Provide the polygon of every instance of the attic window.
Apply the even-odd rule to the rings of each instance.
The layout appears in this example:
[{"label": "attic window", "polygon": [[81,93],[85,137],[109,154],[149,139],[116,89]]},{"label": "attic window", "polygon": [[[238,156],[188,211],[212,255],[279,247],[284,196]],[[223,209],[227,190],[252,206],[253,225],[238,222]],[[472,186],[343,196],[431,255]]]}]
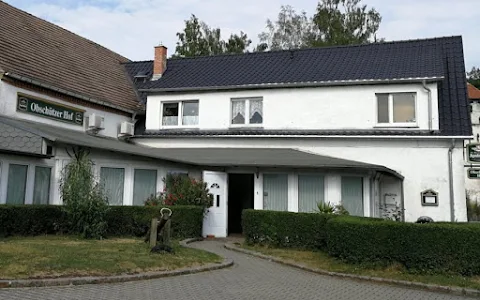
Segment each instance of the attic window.
[{"label": "attic window", "polygon": [[376,94],[377,100],[377,124],[382,125],[407,126],[416,124],[416,93],[394,93],[390,94]]},{"label": "attic window", "polygon": [[146,82],[146,81],[148,77],[148,75],[144,72],[141,72],[137,73],[134,77],[135,84],[136,83],[141,83]]},{"label": "attic window", "polygon": [[232,110],[231,117],[231,125],[255,125],[263,123],[263,100],[262,96],[257,98],[237,98],[231,99],[231,106]]}]

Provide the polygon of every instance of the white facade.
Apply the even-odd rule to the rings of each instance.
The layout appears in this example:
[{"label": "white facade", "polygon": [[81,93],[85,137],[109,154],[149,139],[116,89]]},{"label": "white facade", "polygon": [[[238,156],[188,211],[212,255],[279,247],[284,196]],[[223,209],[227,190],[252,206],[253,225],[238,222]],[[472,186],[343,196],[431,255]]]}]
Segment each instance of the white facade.
[{"label": "white facade", "polygon": [[[466,143],[480,143],[480,102],[476,101],[470,101],[471,109],[471,120],[472,124],[473,140],[469,141],[466,141]],[[480,179],[472,179],[468,178],[467,171],[467,167],[464,172],[465,180],[466,192],[470,200],[480,202]],[[478,167],[478,164],[471,165],[468,161],[465,162],[470,167]]]},{"label": "white facade", "polygon": [[[230,99],[254,97],[263,97],[263,124],[257,124],[249,126],[259,126],[265,129],[306,129],[310,130],[321,129],[370,129],[386,126],[377,122],[377,93],[398,93],[411,92],[416,93],[416,107],[417,121],[407,126],[413,129],[429,130],[428,117],[428,94],[421,83],[416,84],[372,85],[324,87],[316,88],[278,89],[233,91],[209,93],[156,95],[149,95],[147,101],[146,130],[153,130],[166,129],[162,124],[162,103],[180,101],[199,100],[199,121],[197,126],[184,126],[202,129],[226,129],[238,126],[231,124],[231,103]],[[431,89],[432,107],[438,107],[438,97],[436,84],[428,84],[427,87]],[[438,109],[432,109],[432,130],[438,130]]]}]

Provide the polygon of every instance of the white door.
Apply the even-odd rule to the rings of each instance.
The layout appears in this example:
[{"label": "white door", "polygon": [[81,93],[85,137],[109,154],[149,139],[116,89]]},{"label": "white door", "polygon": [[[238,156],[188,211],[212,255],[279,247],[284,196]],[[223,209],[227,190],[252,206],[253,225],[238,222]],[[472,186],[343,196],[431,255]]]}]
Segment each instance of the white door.
[{"label": "white door", "polygon": [[207,184],[209,191],[213,196],[213,206],[210,207],[203,222],[203,236],[225,237],[227,237],[227,214],[228,204],[227,200],[228,191],[227,187],[228,181],[228,174],[223,172],[203,171],[203,179]]}]

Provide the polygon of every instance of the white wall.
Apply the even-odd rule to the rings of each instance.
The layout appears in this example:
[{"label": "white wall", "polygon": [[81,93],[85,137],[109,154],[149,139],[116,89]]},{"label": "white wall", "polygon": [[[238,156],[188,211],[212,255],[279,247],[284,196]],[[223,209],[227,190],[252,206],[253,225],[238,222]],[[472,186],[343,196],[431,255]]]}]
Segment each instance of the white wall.
[{"label": "white wall", "polygon": [[[147,102],[146,130],[161,130],[161,101],[199,100],[199,129],[226,129],[230,127],[231,109],[230,99],[241,97],[263,97],[263,128],[268,129],[370,129],[375,127],[377,115],[375,93],[417,92],[417,112],[418,128],[423,129],[428,129],[428,94],[420,84],[371,85],[278,89],[239,91],[216,92],[176,95],[149,95]],[[438,97],[436,84],[428,84],[432,91],[433,123],[433,129],[438,129]]]},{"label": "white wall", "polygon": [[105,117],[105,129],[100,131],[98,135],[102,135],[116,138],[118,134],[121,122],[126,121],[131,121],[131,117],[121,115],[90,108],[74,104],[52,97],[39,93],[17,87],[9,84],[3,81],[0,81],[0,115],[4,115],[20,119],[24,119],[69,129],[81,131],[85,131],[85,123],[84,126],[75,125],[46,118],[31,114],[19,112],[16,110],[17,104],[17,93],[22,93],[50,101],[69,106],[85,110],[85,117],[93,113]]},{"label": "white wall", "polygon": [[[450,221],[450,201],[448,163],[448,149],[452,142],[446,140],[370,139],[342,139],[326,138],[322,139],[294,138],[217,138],[213,139],[205,138],[190,139],[181,137],[173,139],[139,139],[135,141],[152,147],[165,148],[207,148],[212,147],[225,148],[233,147],[242,148],[290,148],[303,150],[322,155],[385,166],[405,176],[404,183],[405,218],[408,221],[414,221],[421,216],[429,216],[438,221]],[[463,149],[462,142],[457,142],[453,151],[453,167],[455,210],[457,221],[466,221],[466,216]],[[439,193],[439,207],[421,206],[420,193],[428,189],[433,189]],[[332,178],[327,181],[327,185],[333,186],[338,185],[338,180]],[[331,199],[339,198],[332,194]],[[256,206],[260,200],[256,198]]]},{"label": "white wall", "polygon": [[[477,135],[480,135],[480,102],[476,101],[471,101],[470,104],[472,108],[471,116],[473,136],[473,140],[467,142],[464,144],[473,143],[480,143],[479,139],[477,139]],[[466,191],[470,199],[474,201],[480,202],[480,179],[469,179],[467,175],[466,169],[464,173],[465,179]],[[466,164],[471,165],[467,161]],[[478,165],[474,165],[476,166],[471,167],[478,167]],[[465,162],[467,159],[465,157]]]}]

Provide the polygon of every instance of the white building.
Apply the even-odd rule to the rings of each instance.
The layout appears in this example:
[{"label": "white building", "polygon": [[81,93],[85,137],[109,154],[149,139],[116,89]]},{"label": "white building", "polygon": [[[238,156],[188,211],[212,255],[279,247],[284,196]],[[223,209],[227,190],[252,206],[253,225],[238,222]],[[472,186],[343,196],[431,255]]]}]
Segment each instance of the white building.
[{"label": "white building", "polygon": [[472,126],[472,130],[474,138],[472,141],[467,141],[466,144],[467,148],[466,159],[466,167],[468,168],[465,174],[466,191],[468,196],[470,200],[480,202],[480,160],[473,157],[474,161],[470,161],[469,155],[469,147],[473,147],[471,152],[476,153],[477,146],[480,142],[480,90],[474,86],[468,83],[467,85],[469,102],[470,102],[470,109]]},{"label": "white building", "polygon": [[[148,195],[162,190],[162,179],[169,171],[184,172],[207,181],[215,200],[204,223],[204,235],[224,236],[240,230],[241,210],[245,208],[311,212],[320,201],[343,205],[353,215],[384,217],[387,210],[404,210],[404,221],[414,221],[421,216],[430,216],[436,221],[466,221],[463,142],[472,136],[468,108],[461,37],[453,37],[352,46],[178,59],[167,59],[167,48],[160,46],[155,48],[155,61],[133,62],[71,33],[0,2],[0,21],[15,27],[15,33],[0,31],[0,67],[3,71],[0,83],[0,164],[0,203],[61,203],[58,188],[58,180],[71,152],[78,146],[89,147],[99,179],[105,184],[112,203],[123,205],[141,204]],[[20,15],[30,22],[11,21]],[[31,38],[30,30],[46,40]]]}]

